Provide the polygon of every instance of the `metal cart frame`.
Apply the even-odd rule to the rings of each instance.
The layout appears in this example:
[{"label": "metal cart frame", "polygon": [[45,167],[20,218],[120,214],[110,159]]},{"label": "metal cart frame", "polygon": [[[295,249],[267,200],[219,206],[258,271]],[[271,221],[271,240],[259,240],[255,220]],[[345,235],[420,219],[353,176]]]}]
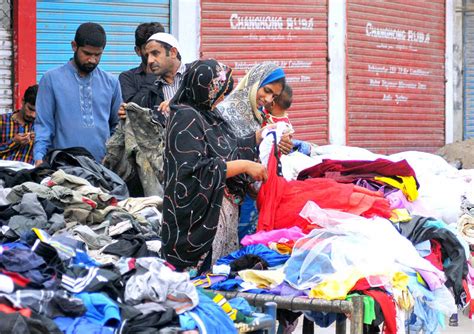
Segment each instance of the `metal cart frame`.
[{"label": "metal cart frame", "polygon": [[[363,333],[363,322],[364,308],[362,296],[354,296],[351,301],[343,300],[336,300],[330,301],[322,299],[315,299],[299,297],[280,296],[265,294],[258,294],[233,291],[214,291],[221,294],[226,298],[231,299],[237,297],[241,297],[247,300],[251,305],[260,307],[264,306],[266,302],[275,302],[278,309],[285,309],[295,311],[314,311],[331,312],[345,314],[350,318],[350,334],[359,334]],[[335,334],[346,334],[346,319],[336,321],[336,325]],[[303,325],[303,331],[305,334],[314,333],[314,323],[305,318]]]}]

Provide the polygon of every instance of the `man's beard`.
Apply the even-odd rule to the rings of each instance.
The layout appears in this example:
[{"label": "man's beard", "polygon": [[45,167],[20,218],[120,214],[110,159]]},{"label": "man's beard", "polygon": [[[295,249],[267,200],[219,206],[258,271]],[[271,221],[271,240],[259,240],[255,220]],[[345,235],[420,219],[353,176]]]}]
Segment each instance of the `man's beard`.
[{"label": "man's beard", "polygon": [[23,120],[27,123],[33,123],[35,121],[35,117],[28,116],[26,113],[25,107],[23,104],[23,106],[20,110],[21,117],[23,117]]},{"label": "man's beard", "polygon": [[27,123],[33,123],[35,121],[35,117],[31,117],[26,114],[26,113],[22,108],[21,110],[21,114],[23,118],[23,120]]},{"label": "man's beard", "polygon": [[81,64],[77,55],[77,50],[74,54],[74,61],[79,70],[85,73],[89,73],[93,71],[97,66],[97,64]]},{"label": "man's beard", "polygon": [[24,115],[23,118],[26,123],[32,123],[36,120],[35,119],[34,117],[30,117],[26,115]]}]

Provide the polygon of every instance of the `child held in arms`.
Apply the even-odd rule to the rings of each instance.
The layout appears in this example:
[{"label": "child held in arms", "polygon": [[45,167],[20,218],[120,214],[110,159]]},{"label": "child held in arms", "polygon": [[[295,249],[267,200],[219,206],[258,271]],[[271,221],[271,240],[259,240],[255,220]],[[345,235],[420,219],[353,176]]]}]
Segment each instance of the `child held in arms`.
[{"label": "child held in arms", "polygon": [[[281,93],[271,104],[267,104],[262,111],[264,115],[264,120],[261,126],[265,126],[269,124],[274,124],[278,122],[283,122],[287,124],[287,132],[291,134],[291,135],[295,132],[293,127],[288,116],[288,111],[292,104],[293,96],[293,91],[290,85],[287,83]],[[295,139],[292,139],[293,145],[293,151],[298,151],[309,156],[311,153],[311,144],[307,142]]]},{"label": "child held in arms", "polygon": [[293,91],[290,85],[287,83],[284,88],[280,95],[271,103],[266,105],[262,111],[264,115],[264,120],[261,126],[265,126],[269,124],[274,124],[278,122],[283,122],[288,124],[288,133],[294,133],[294,130],[289,119],[287,112],[292,104]]}]

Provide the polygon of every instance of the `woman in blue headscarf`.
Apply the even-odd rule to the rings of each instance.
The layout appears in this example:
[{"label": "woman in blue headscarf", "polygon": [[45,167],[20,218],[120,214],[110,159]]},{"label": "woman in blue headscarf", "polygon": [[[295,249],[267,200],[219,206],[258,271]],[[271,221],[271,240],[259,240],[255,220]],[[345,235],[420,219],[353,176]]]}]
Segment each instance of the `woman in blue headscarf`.
[{"label": "woman in blue headscarf", "polygon": [[[223,118],[228,122],[234,133],[238,136],[244,136],[253,133],[262,127],[262,122],[264,121],[263,106],[272,103],[275,98],[282,92],[286,82],[284,71],[273,63],[268,62],[254,65],[239,83],[235,90],[225,98],[225,100],[217,106]],[[240,238],[247,234],[254,233],[256,225],[257,213],[254,200],[250,199],[248,195],[244,199],[240,198],[238,202],[233,198],[225,197],[223,203],[223,210],[221,210],[221,214],[217,236],[221,235],[221,231],[226,231],[226,235],[234,235],[237,233]],[[216,250],[215,254],[226,254],[231,248],[228,241],[216,236],[213,246]],[[281,152],[286,154],[289,153],[293,146],[289,135],[285,135],[280,142],[278,146]],[[243,204],[239,224],[239,206],[236,204]]]},{"label": "woman in blue headscarf", "polygon": [[264,105],[269,104],[281,93],[285,85],[285,75],[284,71],[273,63],[269,62],[255,65],[245,76],[239,83],[235,90],[217,107],[221,113],[223,117],[230,125],[238,136],[246,135],[260,129],[263,121],[262,109]]}]

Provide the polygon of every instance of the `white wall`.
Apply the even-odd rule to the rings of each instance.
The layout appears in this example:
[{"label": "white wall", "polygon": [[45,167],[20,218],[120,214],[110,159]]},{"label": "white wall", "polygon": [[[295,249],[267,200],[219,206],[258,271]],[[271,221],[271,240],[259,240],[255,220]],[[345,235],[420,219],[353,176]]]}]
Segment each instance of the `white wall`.
[{"label": "white wall", "polygon": [[336,144],[342,145],[346,144],[346,29],[346,0],[329,1],[328,16],[328,32],[329,74],[329,143]]},{"label": "white wall", "polygon": [[189,63],[199,58],[200,32],[200,0],[177,0],[172,2],[171,12],[172,14],[171,21],[171,32],[178,40],[182,49],[181,54],[184,63]]},{"label": "white wall", "polygon": [[446,79],[445,88],[445,143],[452,143],[454,140],[454,128],[455,124],[454,120],[453,109],[454,74],[453,49],[454,8],[454,0],[446,0],[446,36],[445,75],[445,81]]}]

